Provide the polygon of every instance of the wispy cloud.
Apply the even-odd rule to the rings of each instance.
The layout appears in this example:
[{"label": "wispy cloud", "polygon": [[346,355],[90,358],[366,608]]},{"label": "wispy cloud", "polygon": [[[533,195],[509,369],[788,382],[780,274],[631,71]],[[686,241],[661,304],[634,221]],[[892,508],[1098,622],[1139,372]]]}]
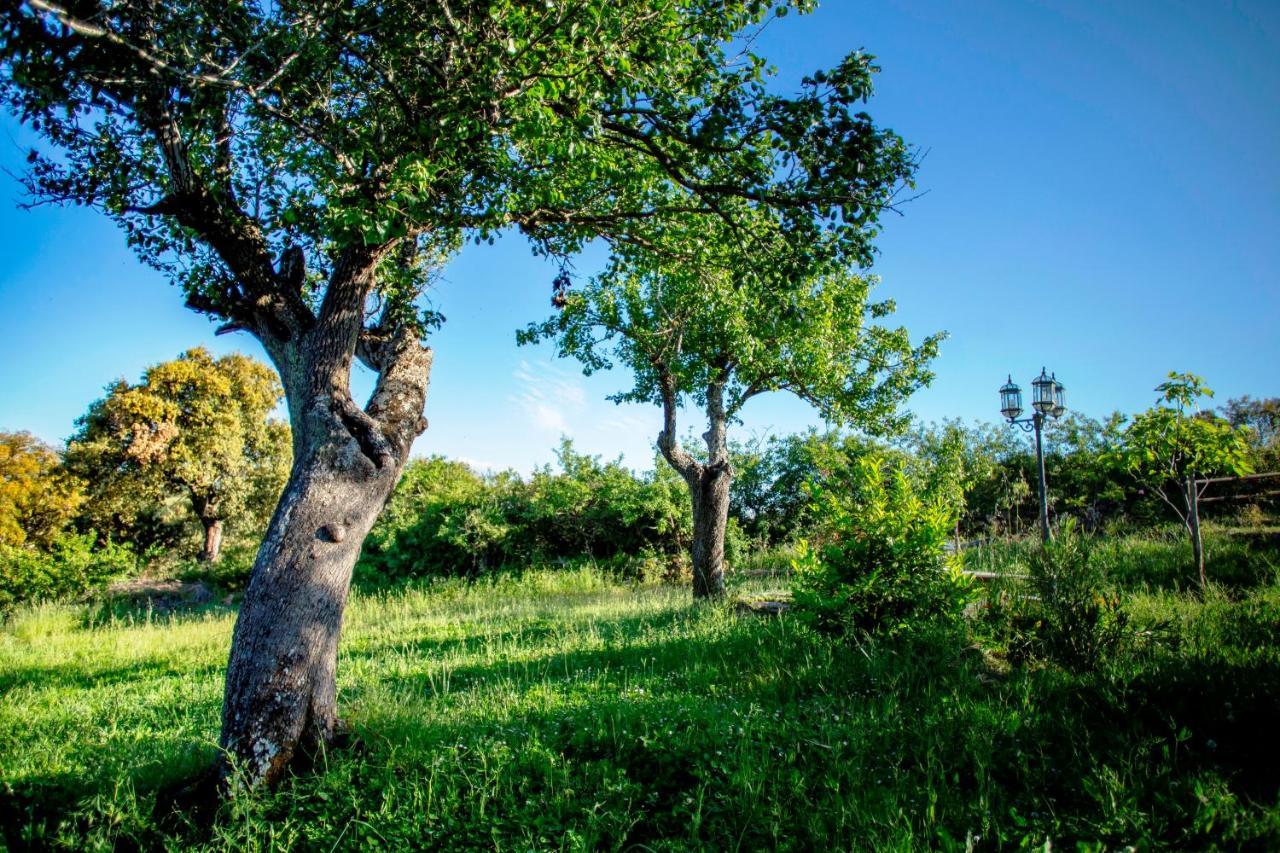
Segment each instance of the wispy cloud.
[{"label": "wispy cloud", "polygon": [[549,362],[539,362],[535,364],[522,360],[513,374],[521,389],[509,398],[528,415],[535,427],[550,433],[570,433],[570,417],[584,410],[587,406],[586,393],[580,378],[572,372]]},{"label": "wispy cloud", "polygon": [[660,419],[656,415],[648,418],[635,414],[625,414],[603,420],[602,425],[605,429],[627,432],[645,432],[651,428],[657,430],[660,425]]}]

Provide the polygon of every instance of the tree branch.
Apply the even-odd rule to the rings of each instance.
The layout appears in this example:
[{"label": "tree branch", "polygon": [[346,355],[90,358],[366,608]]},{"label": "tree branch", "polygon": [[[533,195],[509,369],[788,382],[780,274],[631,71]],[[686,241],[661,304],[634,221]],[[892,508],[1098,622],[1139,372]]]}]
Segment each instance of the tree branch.
[{"label": "tree branch", "polygon": [[659,388],[663,406],[664,426],[658,437],[658,446],[664,457],[686,480],[692,483],[700,477],[702,467],[700,463],[681,447],[677,434],[678,395],[674,378],[660,363],[655,361],[654,366],[659,373]]},{"label": "tree branch", "polygon": [[359,243],[348,246],[341,251],[333,266],[315,324],[314,336],[309,348],[315,374],[320,381],[333,381],[344,387],[349,378],[350,360],[355,355],[364,324],[364,307],[374,284],[375,269],[380,259],[395,244],[388,242],[374,247]]}]

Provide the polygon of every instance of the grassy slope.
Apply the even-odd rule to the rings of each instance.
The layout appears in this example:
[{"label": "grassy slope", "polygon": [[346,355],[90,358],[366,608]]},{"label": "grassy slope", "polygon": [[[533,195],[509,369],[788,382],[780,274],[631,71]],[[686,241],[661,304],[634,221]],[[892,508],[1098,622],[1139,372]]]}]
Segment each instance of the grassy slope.
[{"label": "grassy slope", "polygon": [[15,616],[0,633],[0,818],[11,843],[35,839],[39,844],[344,848],[559,849],[963,848],[968,837],[980,847],[1098,839],[1108,846],[1145,841],[1181,847],[1280,843],[1279,772],[1280,588],[1271,584],[1204,604],[1177,593],[1144,592],[1130,601],[1137,616],[1167,622],[1159,640],[1095,676],[1072,676],[1045,666],[994,674],[963,637],[920,637],[907,645],[850,647],[814,637],[785,617],[768,619],[690,604],[683,590],[615,586],[585,570],[470,587],[451,583],[353,600],[340,665],[340,700],[362,744],[326,757],[316,773],[296,777],[275,794],[244,796],[224,807],[212,829],[158,826],[151,813],[157,787],[207,764],[216,743],[221,678],[233,615],[220,611],[154,624],[142,620],[95,624],[85,608],[43,606]]}]

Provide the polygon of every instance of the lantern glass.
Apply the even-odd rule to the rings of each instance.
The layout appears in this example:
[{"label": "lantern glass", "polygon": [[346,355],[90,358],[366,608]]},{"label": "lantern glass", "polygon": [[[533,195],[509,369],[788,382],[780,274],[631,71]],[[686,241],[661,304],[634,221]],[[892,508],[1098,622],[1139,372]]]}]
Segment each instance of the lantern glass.
[{"label": "lantern glass", "polygon": [[1033,391],[1032,404],[1035,410],[1043,415],[1051,414],[1055,407],[1055,382],[1042,367],[1042,372],[1032,383]]},{"label": "lantern glass", "polygon": [[1065,398],[1065,388],[1063,384],[1055,379],[1054,388],[1054,396],[1055,404],[1052,415],[1056,418],[1060,418],[1066,411]]},{"label": "lantern glass", "polygon": [[1022,412],[1021,388],[1013,382],[1010,375],[1005,385],[1000,388],[1001,411],[1005,418],[1012,420],[1017,418]]}]

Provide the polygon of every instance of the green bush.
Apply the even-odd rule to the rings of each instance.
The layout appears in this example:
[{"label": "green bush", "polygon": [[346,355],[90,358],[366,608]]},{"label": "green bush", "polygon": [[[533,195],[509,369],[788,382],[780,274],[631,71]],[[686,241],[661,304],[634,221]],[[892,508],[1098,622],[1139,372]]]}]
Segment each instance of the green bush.
[{"label": "green bush", "polygon": [[902,633],[932,623],[958,621],[968,598],[969,581],[960,571],[960,561],[943,549],[955,523],[955,508],[941,496],[922,494],[899,465],[890,469],[877,457],[858,459],[850,472],[847,493],[810,487],[818,515],[826,519],[825,544],[818,547],[804,545],[792,564],[795,572],[794,601],[798,617],[822,632],[858,635]]},{"label": "green bush", "polygon": [[164,563],[151,563],[148,567],[148,572],[155,572],[159,564],[162,572],[188,582],[205,582],[224,592],[239,593],[247,587],[259,548],[259,541],[240,539],[222,547],[219,560],[212,564],[188,557],[166,567]]},{"label": "green bush", "polygon": [[55,537],[47,549],[39,550],[24,547],[0,545],[0,610],[7,610],[17,603],[40,600],[56,600],[77,597],[102,587],[112,580],[133,570],[136,564],[134,554],[127,547],[109,542],[95,546],[96,533],[82,534],[63,534]]},{"label": "green bush", "polygon": [[597,457],[577,453],[566,439],[557,451],[558,471],[549,466],[539,469],[518,491],[518,511],[509,517],[514,529],[507,551],[512,559],[539,562],[583,556],[594,558],[639,554],[647,550],[671,551],[679,548],[691,525],[691,508],[686,486],[663,461],[652,474],[637,476],[617,461],[604,463]]},{"label": "green bush", "polygon": [[663,584],[686,585],[692,582],[691,561],[686,553],[663,553],[647,548],[635,554],[620,553],[596,562],[595,566],[611,579],[643,585]]},{"label": "green bush", "polygon": [[475,533],[481,515],[502,497],[502,483],[487,483],[463,463],[433,457],[408,464],[396,490],[367,539],[356,573],[357,580],[386,582],[429,575],[462,575],[472,573],[491,558],[486,545]]},{"label": "green bush", "polygon": [[355,576],[362,585],[380,585],[403,579],[436,576],[479,576],[491,571],[587,560],[606,561],[649,554],[674,554],[685,548],[691,523],[691,509],[685,485],[663,467],[651,475],[637,476],[617,462],[603,463],[596,457],[578,454],[567,440],[558,451],[559,471],[544,466],[526,480],[510,472],[482,476],[463,464],[438,457],[412,462],[365,543]]},{"label": "green bush", "polygon": [[1093,558],[1092,541],[1080,534],[1074,522],[1062,525],[1055,539],[1032,553],[1030,560],[1030,587],[1036,597],[1034,609],[1039,617],[1033,623],[1039,647],[1048,658],[1073,671],[1084,672],[1095,670],[1120,646],[1129,634],[1127,616],[1121,608],[1121,598],[1111,587],[1100,562]]}]

